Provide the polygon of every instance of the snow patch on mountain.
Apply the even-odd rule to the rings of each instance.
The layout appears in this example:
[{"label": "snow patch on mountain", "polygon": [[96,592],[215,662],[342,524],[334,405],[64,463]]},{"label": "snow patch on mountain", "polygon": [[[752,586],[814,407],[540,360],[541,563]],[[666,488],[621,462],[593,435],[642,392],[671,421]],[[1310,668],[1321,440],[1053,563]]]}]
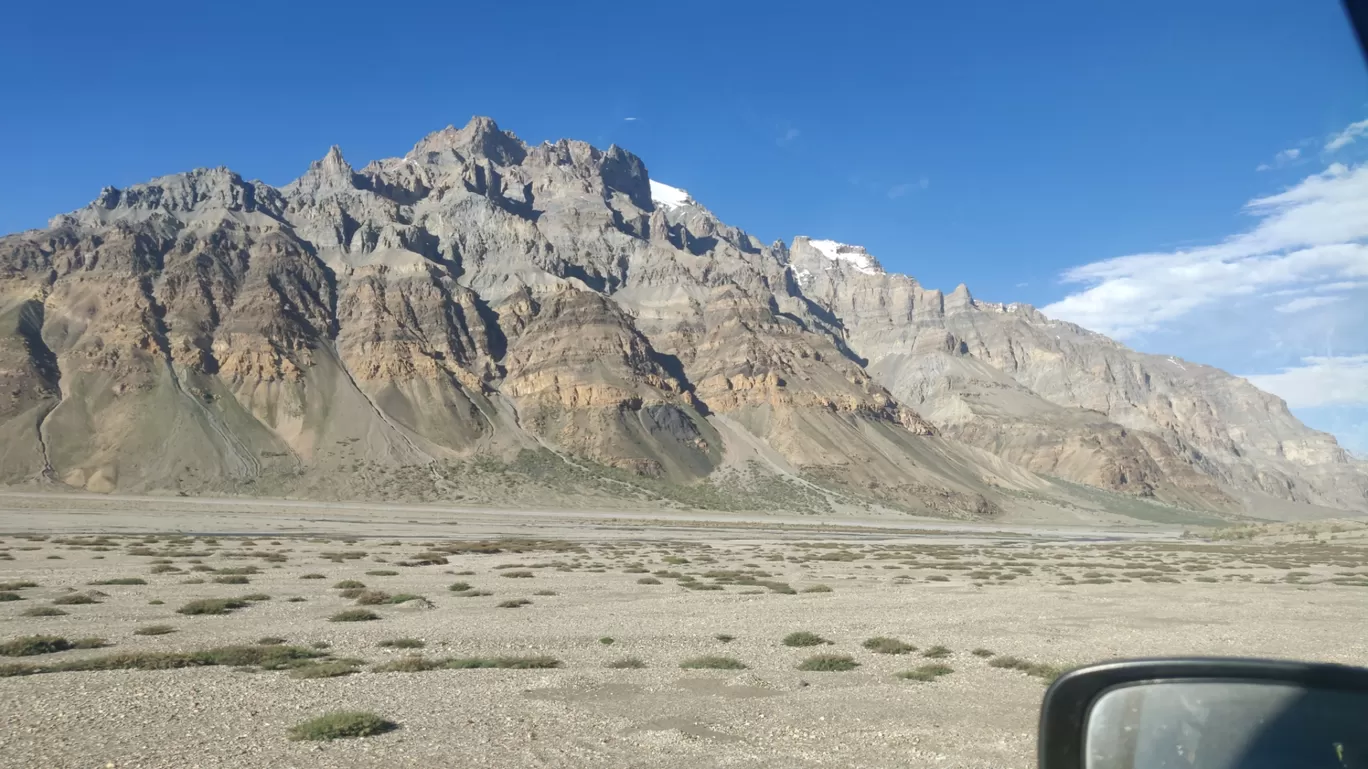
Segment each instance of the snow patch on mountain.
[{"label": "snow patch on mountain", "polygon": [[685,190],[674,187],[652,179],[649,183],[652,201],[658,207],[668,210],[681,206],[690,204],[697,205]]},{"label": "snow patch on mountain", "polygon": [[884,271],[875,258],[866,251],[863,247],[846,244],[830,240],[814,240],[809,240],[809,244],[827,258],[834,261],[842,261],[852,264],[856,270],[866,274],[882,274]]}]

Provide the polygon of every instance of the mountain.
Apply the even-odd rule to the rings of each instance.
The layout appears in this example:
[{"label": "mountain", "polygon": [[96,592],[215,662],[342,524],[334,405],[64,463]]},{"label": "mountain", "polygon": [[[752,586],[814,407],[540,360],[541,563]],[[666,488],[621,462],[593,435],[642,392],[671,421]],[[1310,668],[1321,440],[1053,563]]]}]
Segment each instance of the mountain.
[{"label": "mountain", "polygon": [[642,160],[615,145],[604,151],[575,140],[529,146],[484,117],[425,136],[408,154],[353,169],[336,147],[279,190],[224,169],[201,169],[99,194],[93,203],[38,230],[0,237],[0,481],[94,490],[512,499],[537,484],[588,494],[712,504],[880,505],[933,516],[988,516],[1030,505],[1196,511],[1228,517],[1269,509],[1368,508],[1368,471],[1327,436],[1302,426],[1278,399],[1211,367],[1140,353],[1027,306],[977,302],[963,285],[947,295],[891,273],[860,247],[801,237],[768,246],[721,220],[683,191],[651,179]]}]

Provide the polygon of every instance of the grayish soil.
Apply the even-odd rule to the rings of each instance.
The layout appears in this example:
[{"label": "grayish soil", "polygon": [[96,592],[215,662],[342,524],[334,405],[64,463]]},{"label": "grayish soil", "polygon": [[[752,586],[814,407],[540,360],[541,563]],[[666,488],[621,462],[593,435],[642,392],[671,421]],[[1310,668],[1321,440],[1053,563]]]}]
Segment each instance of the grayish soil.
[{"label": "grayish soil", "polygon": [[[1368,571],[1361,539],[1280,543],[1202,542],[1157,529],[1121,533],[1057,527],[996,532],[988,527],[867,520],[823,529],[784,521],[657,520],[570,515],[281,504],[6,497],[0,508],[0,582],[35,581],[0,606],[0,644],[23,636],[104,637],[110,647],[0,659],[0,767],[436,767],[441,766],[1032,767],[1036,718],[1045,680],[992,665],[975,648],[1063,669],[1106,658],[1177,654],[1274,656],[1362,664],[1368,661]],[[209,668],[13,674],[30,667],[130,652],[185,652],[254,642],[267,635],[304,647],[325,641],[332,657],[364,660],[354,675],[298,680],[290,672]],[[373,672],[374,666],[415,653],[376,645],[389,638],[421,638],[426,658],[550,655],[559,668]],[[373,711],[402,725],[387,735],[325,743],[291,742],[289,726],[338,708]],[[415,593],[430,601],[374,605],[379,622],[330,622],[329,616],[356,605],[331,586],[346,578],[392,594]],[[185,616],[175,611],[190,599],[270,595],[224,616]],[[860,645],[871,636],[893,636],[920,647],[947,646],[947,658],[875,654]],[[849,673],[801,672],[796,665],[814,653],[851,654],[861,665]],[[99,604],[58,605],[64,616],[24,617],[24,611],[93,589]],[[747,670],[683,670],[680,662],[701,655],[733,656]],[[948,664],[953,672],[927,684],[893,675],[932,662]],[[780,639],[797,629],[818,633],[832,644],[790,649]],[[213,570],[250,567],[249,584],[218,584]],[[446,589],[458,580],[493,595],[461,597]],[[447,563],[398,565],[435,550]],[[92,581],[140,577],[147,585],[89,585]],[[136,628],[171,624],[170,635],[134,635]],[[645,669],[608,669],[610,661],[639,658]],[[468,553],[471,542],[487,542],[500,552]],[[532,601],[519,609],[497,607],[509,598]]]}]

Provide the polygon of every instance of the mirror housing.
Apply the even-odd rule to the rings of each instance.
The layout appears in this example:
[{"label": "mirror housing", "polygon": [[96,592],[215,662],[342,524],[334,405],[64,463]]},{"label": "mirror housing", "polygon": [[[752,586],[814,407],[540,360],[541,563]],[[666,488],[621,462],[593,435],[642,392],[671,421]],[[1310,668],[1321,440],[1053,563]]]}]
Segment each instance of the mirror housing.
[{"label": "mirror housing", "polygon": [[[1362,716],[1351,736],[1368,741],[1368,669],[1339,665],[1266,660],[1214,658],[1184,658],[1117,661],[1090,666],[1065,674],[1047,689],[1042,706],[1038,742],[1038,769],[1088,769],[1089,720],[1098,701],[1107,693],[1129,688],[1140,692],[1146,684],[1167,686],[1151,686],[1151,690],[1173,692],[1178,684],[1251,684],[1248,697],[1231,698],[1231,687],[1204,687],[1207,691],[1224,689],[1223,702],[1240,702],[1249,714],[1257,711],[1260,691],[1288,700],[1287,691],[1299,694],[1332,693],[1340,697],[1358,695],[1365,707],[1354,710]],[[1243,725],[1246,734],[1256,734],[1261,729],[1278,729],[1278,720],[1253,716],[1254,722]],[[1336,763],[1348,769],[1361,767],[1362,746],[1352,745],[1352,757],[1341,756]],[[1193,763],[1190,755],[1186,765],[1237,768],[1225,755],[1213,763]],[[1153,730],[1146,734],[1132,734],[1132,740],[1154,735]],[[1126,731],[1146,732],[1131,726]]]}]

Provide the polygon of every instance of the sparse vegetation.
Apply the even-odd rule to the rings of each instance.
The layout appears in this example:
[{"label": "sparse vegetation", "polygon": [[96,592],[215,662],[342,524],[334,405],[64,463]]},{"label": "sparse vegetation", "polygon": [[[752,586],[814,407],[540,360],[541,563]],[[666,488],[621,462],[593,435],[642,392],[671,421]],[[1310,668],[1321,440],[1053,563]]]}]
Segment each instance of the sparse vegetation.
[{"label": "sparse vegetation", "polygon": [[990,667],[1016,670],[1041,679],[1048,683],[1053,681],[1061,675],[1064,671],[1060,668],[1044,664],[1031,662],[1014,657],[1005,655],[993,658],[988,663]]},{"label": "sparse vegetation", "polygon": [[518,608],[532,604],[532,601],[528,599],[509,599],[496,604],[498,608]]},{"label": "sparse vegetation", "polygon": [[134,577],[128,577],[126,578],[118,578],[95,581],[87,583],[92,586],[146,585],[147,583],[145,579]]},{"label": "sparse vegetation", "polygon": [[199,599],[190,602],[177,609],[178,613],[189,615],[222,615],[247,606],[248,602],[242,599]]},{"label": "sparse vegetation", "polygon": [[154,636],[170,634],[177,631],[173,626],[165,624],[155,624],[136,628],[133,632],[134,635],[147,636]]},{"label": "sparse vegetation", "polygon": [[745,664],[733,658],[721,656],[701,656],[688,659],[680,663],[681,669],[706,669],[729,670],[741,670],[747,668]]},{"label": "sparse vegetation", "polygon": [[787,646],[794,647],[808,647],[833,643],[819,635],[806,631],[798,631],[789,634],[783,638],[782,643]]},{"label": "sparse vegetation", "polygon": [[860,665],[851,656],[838,654],[817,654],[808,658],[798,665],[798,670],[820,672],[842,672],[852,670]]},{"label": "sparse vegetation", "polygon": [[50,602],[54,605],[84,605],[100,603],[95,596],[88,594],[74,593],[56,598]]},{"label": "sparse vegetation", "polygon": [[974,656],[983,658],[995,656],[995,652],[985,648],[976,648],[971,652]]},{"label": "sparse vegetation", "polygon": [[320,652],[291,646],[226,646],[191,652],[123,652],[94,657],[41,664],[0,666],[0,677],[30,675],[48,673],[107,670],[160,670],[208,666],[253,667],[265,670],[278,670],[291,668],[325,655]]},{"label": "sparse vegetation", "polygon": [[354,589],[363,589],[367,586],[358,580],[343,580],[336,583],[332,587],[335,589],[343,590]]},{"label": "sparse vegetation", "polygon": [[364,609],[350,609],[336,613],[329,617],[329,621],[336,622],[349,622],[372,621],[381,619],[381,616],[372,611]]},{"label": "sparse vegetation", "polygon": [[74,649],[84,649],[99,648],[106,645],[103,639],[93,638],[79,639],[74,642],[59,636],[36,635],[17,638],[8,642],[0,643],[0,656],[16,657],[21,656],[31,656],[54,653]]},{"label": "sparse vegetation", "polygon": [[879,636],[867,639],[861,644],[863,648],[881,654],[890,654],[894,655],[905,654],[916,651],[916,647],[895,638]]},{"label": "sparse vegetation", "polygon": [[398,728],[398,724],[372,713],[355,711],[337,711],[320,716],[292,727],[289,731],[290,738],[294,740],[330,740],[344,738],[357,738],[373,736],[392,731]]},{"label": "sparse vegetation", "polygon": [[946,657],[952,653],[951,650],[944,646],[940,645],[935,645],[922,652],[922,656],[927,658],[938,659]]},{"label": "sparse vegetation", "polygon": [[47,606],[38,606],[26,609],[19,615],[25,617],[43,617],[64,616],[69,613],[58,608]]},{"label": "sparse vegetation", "polygon": [[350,661],[328,661],[306,664],[295,667],[290,670],[290,677],[298,679],[312,679],[340,677],[352,674],[358,671],[357,665]]},{"label": "sparse vegetation", "polygon": [[713,637],[720,642],[725,643],[729,643],[734,640],[735,640],[735,636],[728,634],[717,634]]},{"label": "sparse vegetation", "polygon": [[626,657],[608,662],[606,667],[612,669],[641,669],[647,667],[646,663],[641,659],[634,657]]}]

